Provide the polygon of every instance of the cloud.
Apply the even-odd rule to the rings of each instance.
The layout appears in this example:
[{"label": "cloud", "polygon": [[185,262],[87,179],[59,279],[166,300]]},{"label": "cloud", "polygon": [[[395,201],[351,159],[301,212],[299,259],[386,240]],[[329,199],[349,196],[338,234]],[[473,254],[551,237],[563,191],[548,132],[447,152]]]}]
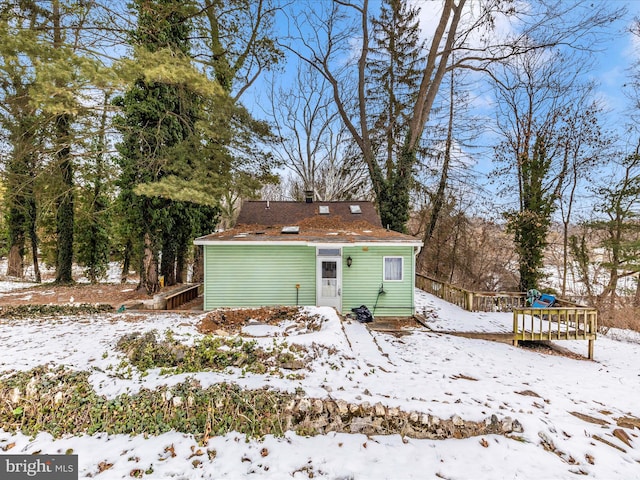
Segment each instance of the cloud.
[{"label": "cloud", "polygon": [[[458,31],[462,32],[474,26],[466,38],[467,46],[471,48],[483,48],[489,43],[497,43],[514,35],[522,23],[519,15],[530,13],[531,7],[529,2],[517,1],[512,4],[505,3],[502,11],[495,9],[490,13],[491,24],[483,22],[481,26],[477,25],[486,13],[483,7],[489,2],[471,1],[466,4]],[[419,20],[423,39],[430,40],[433,36],[441,18],[443,10],[443,2],[416,0],[409,0],[412,5],[420,8]],[[506,12],[505,10],[512,7],[517,14]]]}]

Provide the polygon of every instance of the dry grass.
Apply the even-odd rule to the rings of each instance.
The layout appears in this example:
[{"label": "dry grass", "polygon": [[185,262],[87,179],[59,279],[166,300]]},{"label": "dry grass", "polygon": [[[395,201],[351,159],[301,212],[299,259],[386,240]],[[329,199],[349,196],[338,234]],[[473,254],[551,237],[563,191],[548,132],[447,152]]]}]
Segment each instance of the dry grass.
[{"label": "dry grass", "polygon": [[598,310],[598,319],[599,327],[606,330],[610,328],[615,328],[632,330],[640,332],[640,308],[634,304],[634,297],[617,297],[614,299],[609,298],[603,299],[594,299],[593,304]]},{"label": "dry grass", "polygon": [[599,311],[599,322],[600,326],[607,329],[610,328],[615,328],[632,330],[640,332],[640,308],[629,306],[624,306],[613,310],[603,311],[605,312]]}]

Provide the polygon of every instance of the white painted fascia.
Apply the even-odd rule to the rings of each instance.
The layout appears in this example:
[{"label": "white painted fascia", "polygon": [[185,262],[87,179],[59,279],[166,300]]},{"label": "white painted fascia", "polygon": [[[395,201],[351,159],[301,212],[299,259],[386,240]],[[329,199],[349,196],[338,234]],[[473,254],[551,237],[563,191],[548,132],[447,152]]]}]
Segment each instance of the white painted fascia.
[{"label": "white painted fascia", "polygon": [[404,241],[392,242],[388,241],[380,242],[373,241],[365,242],[336,242],[298,241],[257,241],[251,240],[247,241],[221,240],[204,240],[196,239],[193,244],[206,246],[217,245],[233,245],[237,246],[241,245],[252,246],[264,246],[268,245],[283,246],[289,245],[294,246],[324,247],[335,248],[373,246],[390,247],[407,246],[420,247],[424,244],[420,241]]}]

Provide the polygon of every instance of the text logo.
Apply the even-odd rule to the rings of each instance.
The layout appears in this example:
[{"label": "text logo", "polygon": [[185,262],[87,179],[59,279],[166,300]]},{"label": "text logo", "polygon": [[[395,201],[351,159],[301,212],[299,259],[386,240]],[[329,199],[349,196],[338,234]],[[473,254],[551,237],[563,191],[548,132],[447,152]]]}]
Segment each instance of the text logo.
[{"label": "text logo", "polygon": [[0,455],[0,479],[6,480],[78,480],[78,455]]}]

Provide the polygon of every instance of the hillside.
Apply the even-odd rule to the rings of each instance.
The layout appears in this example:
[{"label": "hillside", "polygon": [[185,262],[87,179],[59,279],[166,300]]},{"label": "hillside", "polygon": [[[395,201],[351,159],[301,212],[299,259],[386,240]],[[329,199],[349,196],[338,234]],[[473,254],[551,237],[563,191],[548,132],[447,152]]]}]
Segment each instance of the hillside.
[{"label": "hillside", "polygon": [[[577,474],[593,479],[636,478],[640,469],[638,443],[640,338],[629,332],[613,331],[596,341],[595,361],[503,344],[442,334],[437,331],[472,330],[498,331],[508,327],[510,314],[477,314],[466,312],[418,291],[419,309],[427,314],[429,328],[416,327],[399,336],[369,330],[364,324],[340,320],[331,308],[311,308],[271,321],[265,318],[243,325],[239,337],[232,331],[216,332],[228,340],[217,350],[219,356],[248,340],[264,368],[263,372],[244,360],[215,369],[196,371],[143,367],[121,340],[128,334],[155,330],[172,345],[197,346],[205,336],[197,327],[207,314],[118,313],[49,318],[0,319],[1,387],[5,412],[9,401],[15,418],[5,415],[0,432],[0,448],[5,453],[78,453],[81,478],[261,478],[393,479],[428,478],[459,479],[575,479]],[[63,372],[86,372],[91,391],[83,394],[104,405],[160,390],[163,399],[149,417],[175,411],[187,413],[194,406],[184,392],[187,384],[201,392],[227,383],[238,399],[246,392],[261,392],[274,402],[279,394],[293,400],[295,413],[331,405],[347,409],[349,422],[338,425],[342,433],[331,432],[316,436],[296,425],[302,436],[287,430],[283,435],[245,435],[233,430],[203,435],[169,431],[157,434],[106,434],[114,425],[104,425],[88,435],[75,432],[71,422],[56,432],[31,436],[10,432],[12,425],[27,423],[30,405],[45,398],[49,387],[48,405],[61,410],[78,395],[67,389],[55,397],[56,383],[45,383]],[[18,372],[30,372],[31,386],[16,393],[10,388]],[[423,421],[427,432],[445,430],[463,439],[419,438]],[[236,418],[228,418],[229,425],[248,425],[241,417],[250,410],[238,408]],[[587,346],[579,341],[561,345],[584,355]],[[474,434],[494,421],[502,433]],[[254,411],[257,426],[273,414],[269,411]],[[400,430],[405,434],[381,434],[385,428]],[[227,406],[211,404],[212,415]],[[375,423],[377,408],[385,422]],[[394,419],[405,419],[404,428]]]}]

